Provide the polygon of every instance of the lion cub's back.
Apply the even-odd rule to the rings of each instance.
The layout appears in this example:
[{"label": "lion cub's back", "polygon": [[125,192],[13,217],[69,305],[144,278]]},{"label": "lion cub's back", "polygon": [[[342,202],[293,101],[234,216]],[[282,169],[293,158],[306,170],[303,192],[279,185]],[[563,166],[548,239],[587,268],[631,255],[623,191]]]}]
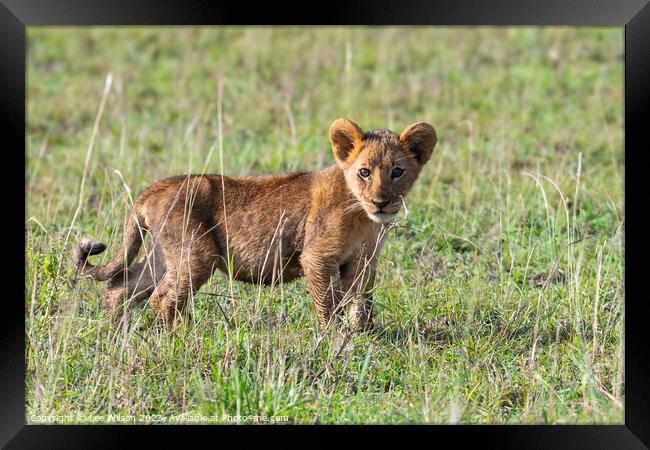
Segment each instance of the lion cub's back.
[{"label": "lion cub's back", "polygon": [[191,218],[195,221],[208,223],[214,221],[217,204],[213,201],[217,192],[216,180],[220,176],[196,175],[183,175],[170,177],[157,181],[145,189],[138,197],[135,202],[136,209],[145,222],[145,226],[151,230],[158,230],[164,224],[166,229],[176,229],[181,226],[187,215],[187,211],[191,212]]},{"label": "lion cub's back", "polygon": [[287,272],[285,276],[287,280],[296,277],[299,271],[298,260],[303,245],[306,216],[311,202],[311,175],[307,172],[256,177],[225,178],[225,211],[219,210],[220,221],[227,222],[228,243],[235,261],[235,265],[243,278],[249,278],[249,274],[254,274],[250,279],[267,278],[272,267],[273,255],[276,249],[281,248],[281,253]]},{"label": "lion cub's back", "polygon": [[179,239],[189,211],[193,226],[203,230],[210,229],[210,233],[217,241],[221,252],[225,251],[226,241],[241,275],[252,273],[265,275],[264,261],[268,259],[270,247],[276,247],[281,241],[283,258],[287,267],[289,279],[298,274],[298,260],[304,240],[304,231],[306,215],[310,208],[311,196],[311,172],[300,172],[278,175],[243,177],[222,177],[218,175],[195,175],[170,177],[159,181],[148,187],[136,200],[136,205],[144,217],[147,228],[155,232],[162,228],[167,236],[177,234]]}]

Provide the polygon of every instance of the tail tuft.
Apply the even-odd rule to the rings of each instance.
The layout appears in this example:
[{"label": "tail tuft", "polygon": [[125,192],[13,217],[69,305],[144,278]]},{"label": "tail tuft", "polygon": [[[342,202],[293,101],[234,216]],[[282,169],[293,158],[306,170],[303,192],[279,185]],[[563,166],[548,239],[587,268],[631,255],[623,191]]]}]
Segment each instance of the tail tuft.
[{"label": "tail tuft", "polygon": [[116,276],[124,271],[134,260],[142,243],[142,237],[140,224],[143,218],[133,215],[128,217],[128,220],[125,226],[125,234],[123,246],[123,250],[118,252],[115,258],[104,265],[94,266],[88,262],[89,256],[100,254],[106,250],[106,245],[94,239],[87,237],[82,239],[75,250],[75,255],[77,270],[82,274],[96,281],[106,281],[111,280]]},{"label": "tail tuft", "polygon": [[76,255],[77,269],[82,270],[88,264],[87,260],[89,256],[94,255],[100,254],[106,250],[107,246],[103,243],[91,238],[85,237],[80,242],[77,247],[76,251]]}]

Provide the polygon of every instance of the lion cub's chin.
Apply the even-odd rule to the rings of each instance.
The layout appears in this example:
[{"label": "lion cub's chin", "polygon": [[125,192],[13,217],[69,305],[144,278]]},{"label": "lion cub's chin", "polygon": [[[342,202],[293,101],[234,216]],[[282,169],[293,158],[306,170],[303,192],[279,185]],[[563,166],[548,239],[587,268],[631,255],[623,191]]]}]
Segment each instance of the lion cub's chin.
[{"label": "lion cub's chin", "polygon": [[371,213],[367,212],[368,217],[373,221],[377,223],[382,224],[394,222],[396,217],[396,213],[390,214],[382,212],[378,213]]}]

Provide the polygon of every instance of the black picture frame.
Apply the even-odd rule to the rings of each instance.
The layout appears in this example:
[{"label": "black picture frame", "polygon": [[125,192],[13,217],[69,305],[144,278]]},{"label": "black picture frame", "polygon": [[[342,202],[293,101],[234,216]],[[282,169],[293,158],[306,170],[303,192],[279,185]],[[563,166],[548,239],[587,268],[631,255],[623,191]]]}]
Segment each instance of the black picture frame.
[{"label": "black picture frame", "polygon": [[[199,435],[239,431],[248,437],[281,431],[298,431],[320,434],[333,446],[345,434],[364,428],[377,438],[397,431],[402,439],[421,433],[428,442],[464,442],[470,439],[488,447],[509,448],[644,448],[650,447],[649,356],[643,329],[645,322],[641,272],[644,254],[642,228],[645,164],[647,115],[650,99],[650,7],[645,0],[555,0],[483,1],[479,0],[407,1],[384,3],[362,1],[346,4],[328,2],[315,7],[282,6],[272,1],[255,6],[250,3],[190,0],[161,2],[150,0],[128,2],[89,0],[0,0],[0,124],[6,156],[26,151],[26,26],[141,25],[190,25],[247,24],[307,25],[589,25],[625,27],[625,190],[627,243],[625,258],[625,425],[490,426],[484,425],[398,427],[379,426],[367,427],[263,427],[199,426],[191,427],[25,425],[25,402],[24,305],[19,301],[20,295],[8,295],[11,290],[5,289],[0,382],[2,397],[0,412],[0,444],[9,448],[58,448],[115,447],[144,433],[149,442],[162,438],[168,445],[172,443],[170,433],[184,442]],[[8,205],[15,199],[17,209],[26,208],[10,186],[2,190],[7,220],[14,210]],[[17,170],[5,169],[3,179],[12,186],[26,186]],[[5,245],[14,242],[19,247],[18,239],[5,238]],[[19,284],[7,276],[7,286]]]}]

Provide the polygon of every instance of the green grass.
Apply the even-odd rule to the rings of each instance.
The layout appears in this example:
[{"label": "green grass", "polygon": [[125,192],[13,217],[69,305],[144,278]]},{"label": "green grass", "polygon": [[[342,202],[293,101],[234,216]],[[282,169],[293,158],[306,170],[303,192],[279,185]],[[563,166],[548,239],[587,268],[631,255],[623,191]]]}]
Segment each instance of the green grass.
[{"label": "green grass", "polygon": [[[257,28],[75,29],[28,29],[28,119],[25,319],[27,420],[31,423],[53,420],[89,423],[110,420],[109,414],[141,421],[172,420],[182,414],[210,417],[249,415],[286,416],[289,423],[623,423],[624,379],[623,28],[316,28],[304,29]],[[174,333],[166,332],[148,307],[135,309],[132,329],[111,328],[100,308],[101,285],[76,278],[70,256],[72,245],[86,232],[110,244],[102,262],[115,253],[122,239],[122,220],[129,198],[162,177],[204,170],[235,175],[314,169],[333,163],[326,133],[332,121],[343,115],[366,127],[399,130],[413,122],[426,119],[436,127],[440,142],[408,199],[409,213],[401,228],[392,229],[380,260],[375,298],[377,322],[387,330],[385,334],[357,334],[340,353],[339,342],[329,335],[320,344],[315,312],[302,280],[279,289],[262,289],[235,281],[233,297],[197,294],[189,305],[193,318]],[[227,294],[229,278],[219,273],[201,291]],[[92,134],[108,72],[114,76],[94,138]]]}]

